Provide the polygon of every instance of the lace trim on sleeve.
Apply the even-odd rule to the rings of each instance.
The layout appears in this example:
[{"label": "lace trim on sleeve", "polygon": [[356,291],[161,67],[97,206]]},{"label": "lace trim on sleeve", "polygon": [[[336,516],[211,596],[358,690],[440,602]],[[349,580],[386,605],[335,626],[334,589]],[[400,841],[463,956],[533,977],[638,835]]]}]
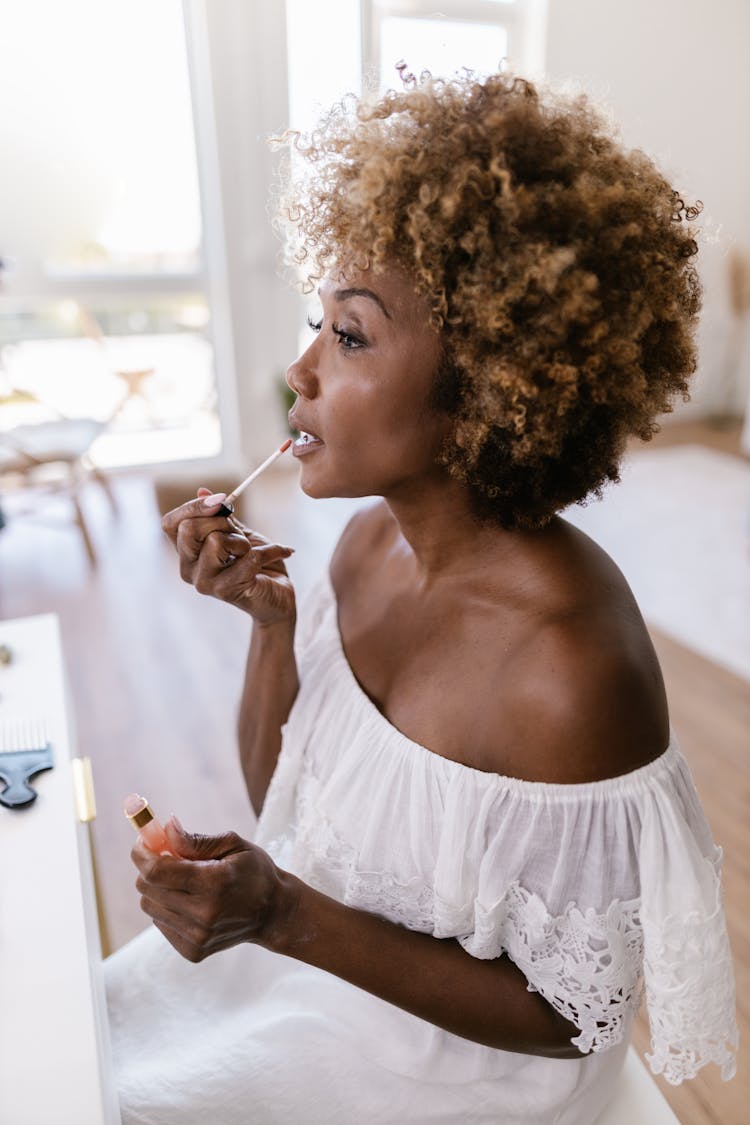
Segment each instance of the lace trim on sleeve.
[{"label": "lace trim on sleeve", "polygon": [[599,914],[591,909],[582,911],[573,902],[558,916],[551,915],[540,898],[514,882],[509,888],[502,901],[489,911],[477,905],[474,933],[460,940],[465,949],[474,956],[492,958],[506,952],[527,978],[529,991],[539,991],[558,1012],[577,1026],[581,1033],[571,1041],[583,1052],[604,1050],[621,1042],[640,1003],[642,988],[640,979],[643,949],[637,902],[625,903],[614,901],[605,913]]},{"label": "lace trim on sleeve", "polygon": [[541,900],[517,884],[512,885],[501,903],[489,912],[477,907],[475,932],[461,942],[475,956],[494,957],[504,950],[529,979],[529,989],[539,991],[554,1008],[581,1029],[572,1042],[584,1052],[603,1050],[621,1041],[645,991],[651,1031],[651,1053],[646,1056],[652,1070],[674,1085],[693,1077],[708,1062],[720,1064],[723,1080],[729,1080],[736,1071],[737,1034],[732,963],[722,905],[719,875],[715,871],[715,910],[646,920],[639,900],[612,903],[603,915],[570,904],[560,916],[550,916]]},{"label": "lace trim on sleeve", "polygon": [[696,911],[685,917],[672,916],[656,921],[643,916],[645,943],[644,972],[651,1033],[652,1053],[645,1055],[654,1074],[662,1074],[673,1086],[694,1077],[704,1065],[713,1061],[720,1066],[723,1080],[730,1080],[736,1072],[736,1051],[738,1046],[733,967],[723,911],[720,881],[716,874],[716,909],[709,915]]}]

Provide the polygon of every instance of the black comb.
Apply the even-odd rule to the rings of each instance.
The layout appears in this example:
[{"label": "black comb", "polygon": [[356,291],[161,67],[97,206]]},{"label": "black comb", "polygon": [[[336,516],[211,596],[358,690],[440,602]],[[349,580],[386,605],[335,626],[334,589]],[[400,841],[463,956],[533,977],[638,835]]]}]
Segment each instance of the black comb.
[{"label": "black comb", "polygon": [[37,797],[37,793],[28,782],[40,772],[53,768],[52,748],[47,738],[44,725],[41,721],[31,718],[0,719],[0,781],[6,785],[0,795],[0,805],[13,809],[23,808],[33,803]]}]

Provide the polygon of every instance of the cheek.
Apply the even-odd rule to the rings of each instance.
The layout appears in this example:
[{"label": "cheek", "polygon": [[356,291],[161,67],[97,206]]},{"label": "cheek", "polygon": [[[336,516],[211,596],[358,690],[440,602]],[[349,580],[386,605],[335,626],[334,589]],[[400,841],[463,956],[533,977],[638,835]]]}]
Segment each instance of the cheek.
[{"label": "cheek", "polygon": [[422,436],[421,412],[410,402],[387,402],[382,396],[356,414],[356,421],[352,419],[350,427],[342,434],[344,446],[354,450],[359,457],[369,459],[376,458],[382,462],[395,457],[402,461],[404,455]]},{"label": "cheek", "polygon": [[364,473],[370,468],[386,472],[389,464],[399,471],[422,468],[434,463],[450,422],[450,416],[436,412],[431,404],[438,358],[432,362],[433,341],[429,339],[430,355],[414,361],[411,356],[383,357],[371,368],[364,366],[356,372],[357,377],[341,378],[336,387],[329,382],[326,407],[332,451],[337,463],[340,457],[349,463],[350,469],[360,465]]},{"label": "cheek", "polygon": [[361,434],[356,442],[351,445],[351,467],[356,475],[359,467],[363,474],[372,472],[385,481],[391,477],[395,478],[431,470],[436,466],[438,452],[442,444],[442,426],[438,433],[433,418],[428,418],[414,408],[412,413],[401,412],[390,418],[382,418],[379,425]]}]

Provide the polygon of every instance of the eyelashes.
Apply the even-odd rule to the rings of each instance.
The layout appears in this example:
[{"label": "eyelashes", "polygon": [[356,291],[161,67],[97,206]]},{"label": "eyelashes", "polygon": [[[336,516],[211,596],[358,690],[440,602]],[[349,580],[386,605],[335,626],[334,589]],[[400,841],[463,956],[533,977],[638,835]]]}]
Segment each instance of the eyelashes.
[{"label": "eyelashes", "polygon": [[[331,330],[338,339],[344,351],[351,351],[360,349],[366,345],[365,341],[342,328],[334,322],[331,325]],[[311,330],[317,333],[321,331],[323,323],[322,319],[316,322],[309,315],[306,317],[307,323]]]}]

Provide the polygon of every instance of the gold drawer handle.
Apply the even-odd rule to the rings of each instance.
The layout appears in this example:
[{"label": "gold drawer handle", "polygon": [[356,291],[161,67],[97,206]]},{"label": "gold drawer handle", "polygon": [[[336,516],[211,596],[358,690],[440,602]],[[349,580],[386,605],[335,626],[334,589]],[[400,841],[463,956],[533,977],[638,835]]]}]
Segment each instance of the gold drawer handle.
[{"label": "gold drawer handle", "polygon": [[96,816],[96,807],[93,778],[90,759],[87,757],[70,759],[73,773],[73,785],[76,810],[79,821],[85,823],[93,821]]}]

